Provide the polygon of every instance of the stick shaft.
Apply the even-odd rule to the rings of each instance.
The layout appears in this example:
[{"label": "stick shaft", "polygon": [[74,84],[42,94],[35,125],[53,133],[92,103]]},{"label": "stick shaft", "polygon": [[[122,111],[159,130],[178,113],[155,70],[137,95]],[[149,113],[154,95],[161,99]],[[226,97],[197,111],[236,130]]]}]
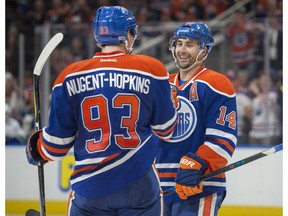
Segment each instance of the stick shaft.
[{"label": "stick shaft", "polygon": [[201,180],[205,180],[211,178],[220,174],[231,170],[249,163],[256,160],[279,151],[283,149],[283,144],[279,144],[279,145],[273,147],[269,149],[246,158],[233,163],[217,170],[211,172],[201,177]]},{"label": "stick shaft", "polygon": [[[217,170],[211,172],[207,174],[202,176],[200,179],[200,181],[206,180],[216,176],[222,173],[224,173],[231,170],[239,167],[256,160],[269,155],[277,152],[282,150],[283,148],[283,144],[279,144],[279,145],[273,147],[269,149],[251,156],[238,161],[228,165],[224,167]],[[163,192],[165,197],[166,196],[169,195],[175,192],[175,187],[172,187],[167,190]]]},{"label": "stick shaft", "polygon": [[[35,129],[37,130],[41,129],[42,126],[41,121],[41,114],[40,99],[39,84],[40,76],[34,74],[33,76],[34,94],[34,102],[35,122]],[[44,171],[44,165],[41,161],[38,165],[38,178],[39,186],[40,204],[41,216],[46,216],[46,210],[45,191]]]},{"label": "stick shaft", "polygon": [[[46,62],[51,54],[58,44],[62,41],[63,37],[63,33],[59,33],[55,35],[54,35],[46,45],[38,58],[34,68],[33,75],[33,83],[34,103],[35,125],[35,129],[38,130],[42,129],[41,118],[40,94],[39,86],[40,78],[40,76],[43,68]],[[40,203],[40,215],[42,216],[46,216],[46,209],[45,192],[44,171],[44,164],[45,163],[41,162],[38,165],[38,179],[39,183]]]}]

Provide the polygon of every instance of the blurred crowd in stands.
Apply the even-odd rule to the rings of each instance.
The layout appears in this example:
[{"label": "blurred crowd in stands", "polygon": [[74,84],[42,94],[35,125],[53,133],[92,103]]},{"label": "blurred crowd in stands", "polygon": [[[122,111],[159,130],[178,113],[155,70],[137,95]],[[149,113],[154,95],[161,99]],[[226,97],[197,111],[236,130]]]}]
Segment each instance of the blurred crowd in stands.
[{"label": "blurred crowd in stands", "polygon": [[[90,57],[87,51],[89,45],[87,35],[91,33],[91,25],[97,8],[104,5],[122,5],[131,10],[137,18],[139,25],[160,24],[167,22],[181,22],[202,20],[207,21],[211,20],[240,1],[240,0],[150,0],[145,1],[137,0],[123,0],[119,1],[105,0],[53,0],[49,1],[41,0],[6,0],[6,14],[5,39],[6,45],[5,55],[6,61],[5,103],[6,119],[6,144],[17,143],[25,143],[34,127],[32,73],[35,62],[35,41],[35,34],[34,30],[37,26],[62,24],[74,26],[70,30],[68,40],[51,56],[52,68],[51,83],[64,67],[70,63]],[[231,80],[237,92],[237,98],[239,130],[239,144],[277,144],[282,142],[282,63],[283,59],[282,28],[282,13],[283,1],[275,0],[253,0],[232,15],[231,20],[225,28],[225,37],[230,47],[232,66],[224,72]],[[19,88],[19,34],[25,35],[25,63],[23,89]],[[265,40],[269,42],[269,71],[266,71],[264,54]],[[254,16],[250,20],[245,19],[245,12],[254,9]],[[255,20],[260,20],[261,25],[257,25],[257,34],[255,28]],[[92,51],[97,51],[96,44]]]}]

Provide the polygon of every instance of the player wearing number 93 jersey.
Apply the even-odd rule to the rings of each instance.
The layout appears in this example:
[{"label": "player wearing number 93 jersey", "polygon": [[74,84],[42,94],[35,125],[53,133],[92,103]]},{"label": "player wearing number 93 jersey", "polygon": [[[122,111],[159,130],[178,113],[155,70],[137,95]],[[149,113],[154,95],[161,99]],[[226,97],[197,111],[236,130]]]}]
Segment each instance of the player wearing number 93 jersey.
[{"label": "player wearing number 93 jersey", "polygon": [[[105,212],[128,208],[131,215],[161,215],[161,198],[159,181],[153,166],[157,150],[158,138],[167,139],[171,137],[177,119],[177,115],[170,96],[169,75],[163,64],[151,57],[138,54],[130,54],[132,50],[134,41],[138,38],[138,27],[134,16],[126,8],[115,6],[99,8],[94,19],[94,34],[97,44],[102,50],[89,59],[74,63],[66,67],[59,75],[53,85],[49,125],[33,135],[28,142],[28,161],[36,163],[40,160],[50,161],[61,159],[73,146],[76,164],[70,180],[72,187],[71,199],[73,203],[70,207],[70,214],[81,215],[85,213],[102,215],[99,208]],[[87,207],[81,209],[82,205]],[[123,215],[128,212],[123,211]]]}]

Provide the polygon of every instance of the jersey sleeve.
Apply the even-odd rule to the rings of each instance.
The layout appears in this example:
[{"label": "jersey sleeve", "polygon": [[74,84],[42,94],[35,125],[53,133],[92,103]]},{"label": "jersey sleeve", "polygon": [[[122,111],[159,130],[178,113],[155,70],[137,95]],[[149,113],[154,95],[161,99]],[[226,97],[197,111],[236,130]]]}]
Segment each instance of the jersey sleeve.
[{"label": "jersey sleeve", "polygon": [[73,113],[73,109],[68,98],[66,94],[65,88],[63,86],[64,77],[62,72],[56,80],[52,90],[51,104],[50,109],[48,126],[43,128],[43,132],[40,141],[40,153],[43,158],[47,160],[56,160],[60,159],[67,154],[70,149],[73,145],[76,136],[77,128],[76,122]]},{"label": "jersey sleeve", "polygon": [[169,75],[167,71],[163,65],[159,63],[158,68],[154,66],[156,69],[158,74],[160,74],[159,71],[162,71],[161,76],[155,77],[154,92],[154,96],[153,111],[151,121],[151,126],[154,133],[160,138],[166,140],[171,138],[175,126],[177,122],[177,113],[174,107],[173,103],[171,99],[171,88],[169,82]]},{"label": "jersey sleeve", "polygon": [[[196,154],[202,158],[206,161],[208,165],[208,170],[205,172],[210,172],[214,170],[218,169],[227,165],[228,161],[233,154],[237,143],[237,118],[236,99],[236,95],[232,85],[226,77],[219,74],[210,80],[206,82],[205,80],[201,81],[200,85],[203,85],[204,102],[205,104],[203,112],[204,123],[206,124],[205,139],[204,144],[200,146]],[[224,176],[221,173],[219,177]]]}]

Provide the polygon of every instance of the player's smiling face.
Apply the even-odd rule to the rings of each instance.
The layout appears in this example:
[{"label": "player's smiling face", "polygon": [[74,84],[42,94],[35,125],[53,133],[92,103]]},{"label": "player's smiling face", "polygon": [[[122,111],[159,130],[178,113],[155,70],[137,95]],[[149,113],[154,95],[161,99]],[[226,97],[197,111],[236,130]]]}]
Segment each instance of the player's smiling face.
[{"label": "player's smiling face", "polygon": [[175,50],[177,63],[180,68],[185,69],[192,65],[195,61],[197,55],[199,51],[199,42],[195,40],[185,39],[183,38],[179,38],[176,43],[176,45]]}]

